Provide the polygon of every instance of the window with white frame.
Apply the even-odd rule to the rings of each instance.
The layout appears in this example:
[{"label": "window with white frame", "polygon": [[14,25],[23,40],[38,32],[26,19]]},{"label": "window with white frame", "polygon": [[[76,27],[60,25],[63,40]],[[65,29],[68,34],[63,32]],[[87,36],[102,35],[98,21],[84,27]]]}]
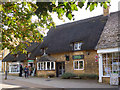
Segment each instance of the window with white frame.
[{"label": "window with white frame", "polygon": [[76,60],[78,61],[73,61],[73,64],[74,70],[84,70],[84,60]]},{"label": "window with white frame", "polygon": [[38,62],[37,65],[37,70],[55,70],[55,62]]},{"label": "window with white frame", "polygon": [[19,73],[20,71],[20,63],[9,63],[9,73]]},{"label": "window with white frame", "polygon": [[103,76],[110,76],[111,73],[118,73],[120,77],[120,52],[116,52],[114,53],[108,53],[102,54],[103,66]]},{"label": "window with white frame", "polygon": [[83,43],[77,42],[78,43],[74,43],[74,50],[81,50],[81,47]]}]

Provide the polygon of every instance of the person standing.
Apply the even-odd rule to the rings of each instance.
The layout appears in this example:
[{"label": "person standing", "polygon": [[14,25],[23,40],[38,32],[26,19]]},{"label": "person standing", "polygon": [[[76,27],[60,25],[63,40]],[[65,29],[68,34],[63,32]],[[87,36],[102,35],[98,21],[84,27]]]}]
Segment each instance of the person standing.
[{"label": "person standing", "polygon": [[28,66],[25,66],[24,70],[25,74],[25,78],[28,78],[29,71]]},{"label": "person standing", "polygon": [[23,69],[21,63],[20,66],[20,71],[19,76],[22,77],[22,71]]}]

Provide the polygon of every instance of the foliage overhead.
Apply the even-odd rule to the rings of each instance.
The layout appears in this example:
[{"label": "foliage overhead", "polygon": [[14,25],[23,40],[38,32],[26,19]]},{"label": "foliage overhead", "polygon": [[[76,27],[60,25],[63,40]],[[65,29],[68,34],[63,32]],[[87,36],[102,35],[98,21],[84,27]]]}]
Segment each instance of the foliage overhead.
[{"label": "foliage overhead", "polygon": [[[58,18],[61,20],[64,14],[69,20],[74,19],[73,11],[78,11],[78,8],[81,8],[86,5],[85,4],[86,0],[82,0],[82,2],[58,2],[56,5],[56,2],[36,2],[36,4],[31,2],[2,2],[1,6],[0,4],[0,9],[2,25],[2,49],[4,49],[6,48],[13,52],[17,53],[17,51],[21,51],[24,53],[26,52],[25,47],[26,49],[26,43],[29,47],[30,44],[27,42],[25,41],[33,42],[31,41],[37,42],[41,42],[43,38],[43,36],[37,28],[39,27],[49,29],[52,27],[55,27],[55,23],[54,23],[50,13],[55,12],[58,14]],[[86,9],[88,9],[91,11],[95,9],[100,3],[101,7],[107,8],[107,5],[110,4],[110,0],[103,2],[87,2]],[[31,17],[36,15],[40,18],[34,22],[31,21]],[[15,46],[19,45],[16,50]]]}]

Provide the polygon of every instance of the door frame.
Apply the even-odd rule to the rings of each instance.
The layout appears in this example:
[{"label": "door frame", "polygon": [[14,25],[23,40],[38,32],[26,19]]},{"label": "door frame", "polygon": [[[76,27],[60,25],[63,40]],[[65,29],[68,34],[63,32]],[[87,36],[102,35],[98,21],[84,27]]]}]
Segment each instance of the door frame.
[{"label": "door frame", "polygon": [[[64,70],[65,70],[65,61],[60,61],[62,62],[56,62],[56,77],[59,77],[59,72],[58,74],[59,67],[58,69],[58,64],[64,64],[62,66],[62,70],[63,70],[63,66],[64,66]],[[63,72],[66,73],[64,72],[66,71],[61,71]]]}]

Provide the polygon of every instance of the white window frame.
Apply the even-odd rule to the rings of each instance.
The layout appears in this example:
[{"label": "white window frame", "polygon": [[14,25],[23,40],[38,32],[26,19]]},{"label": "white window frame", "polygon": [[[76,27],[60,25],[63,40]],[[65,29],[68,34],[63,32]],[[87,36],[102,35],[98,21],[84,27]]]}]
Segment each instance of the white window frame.
[{"label": "white window frame", "polygon": [[[84,70],[84,60],[74,60],[73,63],[73,69],[76,70]],[[81,68],[83,69],[79,68],[79,62],[82,61],[83,61],[83,68]],[[75,68],[75,62],[78,62],[78,69]]]},{"label": "white window frame", "polygon": [[[50,69],[47,68],[47,66],[48,60],[47,62],[41,62],[37,62],[37,70],[51,70],[55,70],[55,62],[53,62],[53,68],[51,67],[52,63],[51,65],[52,62],[50,62]],[[43,69],[42,68],[41,63],[43,63]],[[44,63],[45,63],[45,67],[44,64]],[[40,68],[39,66],[40,63]]]},{"label": "white window frame", "polygon": [[[74,44],[74,50],[81,50],[81,47],[83,43],[79,42],[75,43]],[[76,46],[77,44],[77,49],[75,48]]]},{"label": "white window frame", "polygon": [[[104,72],[103,65],[104,67],[103,60],[104,62],[103,58],[103,56],[101,60],[102,60],[102,77],[110,77],[110,74],[104,75],[103,72]],[[112,67],[111,73],[113,73],[113,62],[114,64],[113,60],[114,58],[113,57],[113,53],[120,53],[118,52],[111,52],[112,56],[112,65],[111,63]],[[107,61],[108,63],[108,59],[107,54],[109,53],[103,53],[100,55],[105,54],[106,54],[106,63]],[[120,66],[120,61],[118,63]],[[117,59],[119,60],[119,56]],[[109,63],[105,64],[107,65]],[[120,71],[119,70],[119,72],[120,72]],[[120,75],[119,76],[120,78]]]},{"label": "white window frame", "polygon": [[[13,62],[9,63],[9,73],[20,73],[20,64],[21,64],[23,63],[16,62]],[[11,72],[12,70],[10,69],[12,69],[11,65],[18,65],[18,72]]]}]

